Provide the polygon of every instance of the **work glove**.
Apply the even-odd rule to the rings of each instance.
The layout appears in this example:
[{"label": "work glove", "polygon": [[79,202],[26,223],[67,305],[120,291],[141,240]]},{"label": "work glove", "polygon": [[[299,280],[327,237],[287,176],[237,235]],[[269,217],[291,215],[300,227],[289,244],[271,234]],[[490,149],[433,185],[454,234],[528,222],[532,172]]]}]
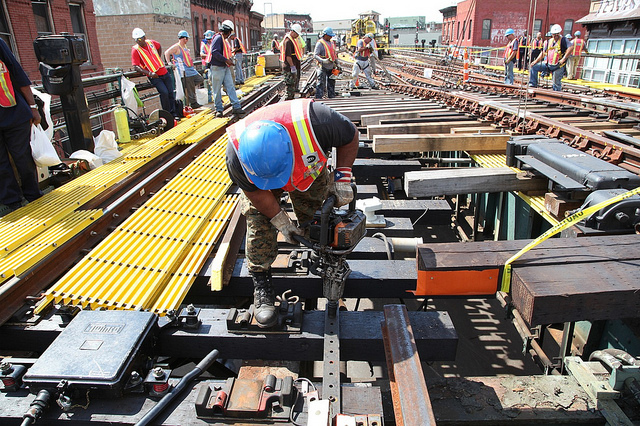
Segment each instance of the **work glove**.
[{"label": "work glove", "polygon": [[297,68],[295,66],[291,66],[290,68],[290,72],[294,74],[298,73],[297,72]]},{"label": "work glove", "polygon": [[298,235],[300,236],[304,235],[304,231],[296,226],[292,221],[288,215],[285,210],[281,209],[279,213],[270,220],[271,224],[277,228],[283,235],[286,242],[292,244],[298,244],[298,242],[294,239],[294,235]]},{"label": "work glove", "polygon": [[338,167],[334,173],[334,181],[329,188],[329,194],[336,195],[336,200],[335,207],[338,207],[349,204],[353,200],[354,196],[351,186],[352,169],[348,167]]}]

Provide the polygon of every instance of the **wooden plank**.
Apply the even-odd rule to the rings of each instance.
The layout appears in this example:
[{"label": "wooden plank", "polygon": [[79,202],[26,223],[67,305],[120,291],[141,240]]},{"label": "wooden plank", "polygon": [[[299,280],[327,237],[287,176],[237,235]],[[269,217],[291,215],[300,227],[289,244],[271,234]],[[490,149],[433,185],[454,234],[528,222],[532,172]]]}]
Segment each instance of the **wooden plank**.
[{"label": "wooden plank", "polygon": [[219,291],[230,281],[233,270],[239,249],[246,230],[246,219],[241,213],[240,201],[236,206],[230,222],[220,243],[215,256],[209,268],[210,279],[208,284],[212,291]]},{"label": "wooden plank", "polygon": [[479,134],[488,133],[492,134],[501,133],[505,133],[500,129],[495,127],[489,126],[479,126],[475,127],[453,127],[449,130],[451,134],[466,133],[481,133]]},{"label": "wooden plank", "polygon": [[444,151],[501,152],[505,153],[507,142],[511,136],[506,134],[412,134],[410,135],[394,135],[374,136],[373,141],[373,152],[378,153],[409,152]]},{"label": "wooden plank", "polygon": [[458,121],[434,123],[418,123],[399,125],[375,125],[367,127],[367,137],[370,139],[377,135],[411,134],[450,133],[452,127],[460,128],[465,127],[475,127],[480,124],[478,121],[469,119],[469,121]]},{"label": "wooden plank", "polygon": [[473,168],[451,169],[437,168],[426,170],[409,172],[405,173],[405,181],[404,185],[407,196],[412,197],[423,197],[477,193],[496,192],[544,190],[547,186],[547,180],[542,178],[531,178],[505,167],[506,168]]},{"label": "wooden plank", "polygon": [[380,120],[388,120],[401,119],[416,118],[422,113],[427,113],[431,111],[440,111],[444,108],[442,106],[435,104],[430,105],[425,105],[424,109],[420,110],[411,111],[393,112],[388,113],[368,114],[361,116],[361,125],[364,126],[375,125],[380,124]]},{"label": "wooden plank", "polygon": [[556,193],[545,193],[545,206],[546,210],[557,218],[561,220],[565,218],[565,214],[567,211],[574,210],[578,208],[582,205],[583,201],[569,200]]}]

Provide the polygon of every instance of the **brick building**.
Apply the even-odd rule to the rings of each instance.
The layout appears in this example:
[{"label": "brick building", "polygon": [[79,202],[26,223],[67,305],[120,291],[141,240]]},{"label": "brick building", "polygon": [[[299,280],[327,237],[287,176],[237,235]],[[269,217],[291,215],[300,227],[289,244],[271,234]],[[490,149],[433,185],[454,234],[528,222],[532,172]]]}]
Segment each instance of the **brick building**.
[{"label": "brick building", "polygon": [[553,24],[562,25],[564,34],[572,33],[583,26],[575,22],[589,12],[590,0],[555,1],[547,0],[538,0],[534,19],[528,17],[531,5],[530,0],[513,0],[506,2],[502,0],[485,0],[481,1],[465,0],[454,6],[441,9],[443,16],[443,25],[442,44],[456,44],[460,46],[486,46],[499,47],[506,44],[504,33],[508,28],[513,28],[518,36],[522,35],[525,30],[534,35],[539,31],[546,33]]},{"label": "brick building", "polygon": [[73,34],[82,35],[87,44],[90,60],[80,67],[83,73],[101,71],[103,68],[96,30],[96,22],[92,0],[5,0],[0,3],[0,35],[9,46],[18,59],[32,81],[40,81],[41,77],[33,46],[35,38],[42,35],[58,34],[62,32]]},{"label": "brick building", "polygon": [[248,50],[255,50],[259,48],[258,42],[260,41],[261,30],[262,14],[250,11],[254,3],[250,0],[192,0],[191,5],[192,33],[199,35],[201,37],[206,30],[210,30],[217,31],[222,21],[229,20],[233,22],[236,28],[235,32],[245,45]]}]

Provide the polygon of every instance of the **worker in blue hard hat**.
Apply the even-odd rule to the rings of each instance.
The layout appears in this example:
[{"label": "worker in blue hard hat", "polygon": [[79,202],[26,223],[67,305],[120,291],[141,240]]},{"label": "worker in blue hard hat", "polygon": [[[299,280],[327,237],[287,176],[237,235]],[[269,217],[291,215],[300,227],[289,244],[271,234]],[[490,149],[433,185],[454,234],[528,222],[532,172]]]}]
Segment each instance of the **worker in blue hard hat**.
[{"label": "worker in blue hard hat", "polygon": [[[181,30],[178,34],[178,42],[164,52],[165,58],[167,63],[172,63],[176,66],[181,78],[182,83],[185,96],[184,105],[189,106],[194,109],[202,106],[197,102],[196,93],[196,86],[202,84],[204,80],[194,66],[194,62],[187,44],[189,37],[187,31]],[[176,85],[179,83],[176,80]]]},{"label": "worker in blue hard hat", "polygon": [[585,41],[581,36],[581,32],[577,30],[574,34],[574,38],[572,42],[572,51],[570,56],[567,61],[567,78],[572,79],[576,78],[576,74],[578,66],[582,52],[588,53],[588,50]]},{"label": "worker in blue hard hat", "polygon": [[314,58],[319,62],[319,72],[315,98],[322,99],[326,92],[327,98],[332,98],[336,97],[335,88],[335,80],[331,78],[333,71],[337,66],[337,50],[335,45],[331,39],[336,35],[331,27],[327,27],[322,31],[321,36],[316,44],[314,51]]},{"label": "worker in blue hard hat", "polygon": [[[242,212],[247,220],[246,251],[247,267],[252,277],[254,286],[254,315],[260,327],[272,327],[277,321],[274,292],[271,282],[271,266],[278,252],[276,233],[281,232],[286,242],[297,245],[294,236],[304,234],[280,205],[281,196],[284,191],[288,192],[298,223],[304,223],[310,220],[329,194],[336,195],[336,206],[346,205],[354,198],[350,184],[352,176],[351,169],[357,155],[359,134],[354,124],[346,117],[321,103],[306,99],[298,99],[261,108],[227,129],[229,140],[226,152],[226,166],[232,181],[242,189]],[[334,171],[332,175],[327,170],[327,160],[332,148],[336,148],[337,158],[333,158]]]},{"label": "worker in blue hard hat", "polygon": [[514,85],[514,67],[518,53],[519,47],[519,43],[515,36],[515,32],[512,28],[506,29],[505,35],[507,39],[507,43],[505,47],[504,56],[504,60],[505,84]]}]

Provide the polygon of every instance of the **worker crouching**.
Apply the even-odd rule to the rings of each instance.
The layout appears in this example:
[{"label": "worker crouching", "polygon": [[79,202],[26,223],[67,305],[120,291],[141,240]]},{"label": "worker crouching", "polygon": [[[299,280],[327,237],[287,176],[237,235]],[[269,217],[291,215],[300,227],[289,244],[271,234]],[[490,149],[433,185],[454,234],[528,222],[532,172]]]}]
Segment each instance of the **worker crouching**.
[{"label": "worker crouching", "polygon": [[[356,128],[348,118],[326,106],[306,99],[288,101],[262,108],[227,129],[229,140],[226,152],[226,165],[232,181],[242,189],[242,212],[247,218],[246,257],[249,271],[252,277],[254,286],[254,316],[260,327],[273,327],[277,321],[274,292],[271,280],[271,266],[277,255],[277,231],[281,232],[286,242],[297,245],[294,235],[303,235],[303,230],[296,225],[280,205],[280,199],[283,192],[288,191],[298,223],[304,223],[312,219],[314,213],[322,204],[329,193],[337,196],[336,206],[346,205],[354,198],[351,186],[351,169],[357,154],[359,134]],[[327,170],[328,154],[336,147],[335,171],[332,176]]]}]

